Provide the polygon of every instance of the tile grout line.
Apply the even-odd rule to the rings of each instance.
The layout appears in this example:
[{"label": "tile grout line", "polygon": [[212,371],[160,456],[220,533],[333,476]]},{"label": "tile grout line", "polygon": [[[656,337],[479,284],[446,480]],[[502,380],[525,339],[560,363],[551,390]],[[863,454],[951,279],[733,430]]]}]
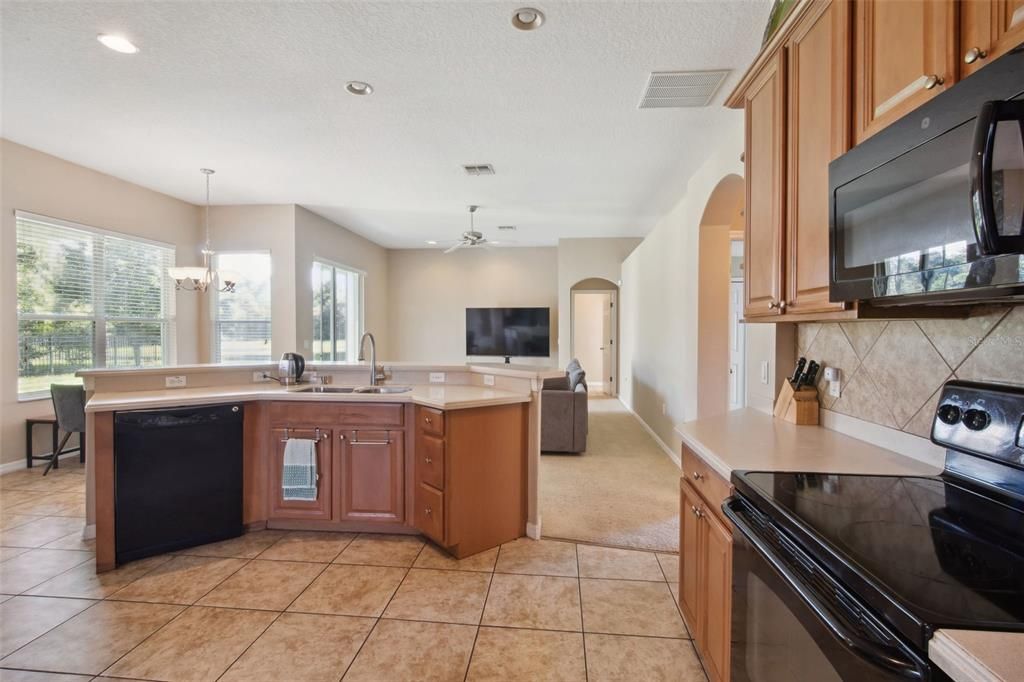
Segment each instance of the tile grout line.
[{"label": "tile grout line", "polygon": [[477,627],[463,679],[463,682],[467,681],[473,658],[480,631],[483,625],[482,622],[489,598],[490,589],[492,587],[495,574],[494,570],[497,566],[501,551],[501,545],[499,545],[489,577],[488,584],[477,625]]},{"label": "tile grout line", "polygon": [[583,645],[584,669],[584,679],[589,682],[589,671],[586,648],[586,628],[583,617],[583,608],[582,585],[581,571],[579,557],[579,545],[575,543],[574,548],[576,557],[577,577],[576,576],[578,593],[580,604],[580,619],[581,629],[580,633]]}]

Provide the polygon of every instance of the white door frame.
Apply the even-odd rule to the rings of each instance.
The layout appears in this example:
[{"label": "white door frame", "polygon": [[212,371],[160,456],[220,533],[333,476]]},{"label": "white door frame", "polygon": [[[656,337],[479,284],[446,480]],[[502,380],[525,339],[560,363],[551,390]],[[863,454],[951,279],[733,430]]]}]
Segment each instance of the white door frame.
[{"label": "white door frame", "polygon": [[619,315],[618,290],[611,288],[606,289],[587,289],[571,290],[570,305],[570,357],[575,357],[575,322],[576,296],[580,294],[608,294],[611,307],[611,320],[610,324],[611,338],[606,342],[611,344],[612,348],[610,355],[610,365],[607,369],[607,376],[600,378],[605,393],[613,397],[618,396],[619,334]]}]

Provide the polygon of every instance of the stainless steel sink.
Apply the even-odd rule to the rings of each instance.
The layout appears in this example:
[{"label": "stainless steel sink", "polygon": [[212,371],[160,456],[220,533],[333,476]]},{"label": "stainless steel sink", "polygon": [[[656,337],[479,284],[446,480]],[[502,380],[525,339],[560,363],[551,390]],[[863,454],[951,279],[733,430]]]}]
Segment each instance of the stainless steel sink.
[{"label": "stainless steel sink", "polygon": [[355,393],[372,394],[391,394],[404,393],[412,390],[412,387],[402,386],[367,386],[357,387],[354,391]]},{"label": "stainless steel sink", "polygon": [[311,385],[296,389],[295,392],[324,393],[331,393],[350,394],[356,391],[356,387],[338,387],[326,385]]}]

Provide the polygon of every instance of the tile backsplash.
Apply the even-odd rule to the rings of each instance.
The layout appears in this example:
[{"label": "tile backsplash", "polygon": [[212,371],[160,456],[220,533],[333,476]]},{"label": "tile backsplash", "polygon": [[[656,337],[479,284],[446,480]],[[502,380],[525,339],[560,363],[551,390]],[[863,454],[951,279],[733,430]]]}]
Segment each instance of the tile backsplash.
[{"label": "tile backsplash", "polygon": [[798,328],[798,354],[827,367],[840,368],[842,380],[842,395],[837,399],[829,395],[823,377],[819,381],[819,395],[822,408],[927,438],[941,386],[951,379],[1024,383],[1024,306],[989,306],[978,309],[967,319],[887,321],[869,321],[800,324]]}]

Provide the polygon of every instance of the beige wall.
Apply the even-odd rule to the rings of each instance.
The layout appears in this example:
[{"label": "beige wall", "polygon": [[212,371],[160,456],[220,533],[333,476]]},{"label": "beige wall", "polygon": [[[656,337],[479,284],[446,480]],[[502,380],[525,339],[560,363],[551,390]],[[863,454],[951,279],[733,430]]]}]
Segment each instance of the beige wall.
[{"label": "beige wall", "polygon": [[[17,398],[17,331],[15,210],[23,210],[99,228],[171,243],[176,246],[176,263],[189,264],[199,260],[199,214],[196,206],[5,140],[0,141],[0,290],[0,317],[0,463],[14,462],[24,457],[24,420],[29,417],[53,414],[48,400],[18,403]],[[198,342],[199,314],[196,294],[182,292],[176,296],[176,354],[178,363],[194,363],[200,359]],[[36,440],[46,447],[49,435],[40,428]]]},{"label": "beige wall", "polygon": [[[295,207],[291,204],[276,205],[255,205],[213,206],[210,211],[211,242],[214,251],[270,251],[272,272],[271,293],[272,335],[271,342],[271,359],[277,359],[282,353],[297,350]],[[203,362],[212,362],[212,347],[209,333],[212,310],[206,303],[211,297],[204,297],[203,314],[204,318],[202,343]]]},{"label": "beige wall", "polygon": [[[571,288],[583,280],[591,278],[600,278],[617,285],[620,278],[622,261],[644,240],[637,238],[582,238],[580,239],[560,239],[558,245],[558,304],[560,310],[570,311]],[[559,366],[564,366],[569,362],[571,350],[571,320],[568,313],[560,317],[559,326],[559,338],[565,341],[559,345],[558,353]]]},{"label": "beige wall", "polygon": [[[715,151],[690,179],[675,207],[660,220],[640,245],[627,257],[622,266],[620,301],[620,396],[674,453],[681,445],[673,426],[697,418],[698,392],[698,315],[699,229],[708,201],[719,182],[729,174],[743,174],[740,158],[743,143],[742,112],[724,112],[716,130],[707,131],[716,140]],[[764,338],[747,336],[748,353],[770,355],[785,345],[775,343],[775,325],[768,325]],[[772,361],[770,383],[775,383],[775,365]],[[771,348],[758,348],[770,342]],[[793,356],[790,348],[786,358]]]},{"label": "beige wall", "polygon": [[374,334],[379,357],[389,359],[388,307],[388,253],[386,249],[300,206],[295,206],[295,270],[297,338],[302,353],[310,352],[313,327],[311,273],[313,259],[319,258],[365,272],[364,320],[365,330]]},{"label": "beige wall", "polygon": [[539,364],[554,364],[557,354],[558,304],[557,249],[553,248],[509,248],[460,250],[446,255],[440,250],[394,250],[389,252],[388,272],[389,290],[389,359],[438,362],[465,362],[465,308],[470,307],[534,306],[551,308],[552,340],[551,358],[535,360]]}]

